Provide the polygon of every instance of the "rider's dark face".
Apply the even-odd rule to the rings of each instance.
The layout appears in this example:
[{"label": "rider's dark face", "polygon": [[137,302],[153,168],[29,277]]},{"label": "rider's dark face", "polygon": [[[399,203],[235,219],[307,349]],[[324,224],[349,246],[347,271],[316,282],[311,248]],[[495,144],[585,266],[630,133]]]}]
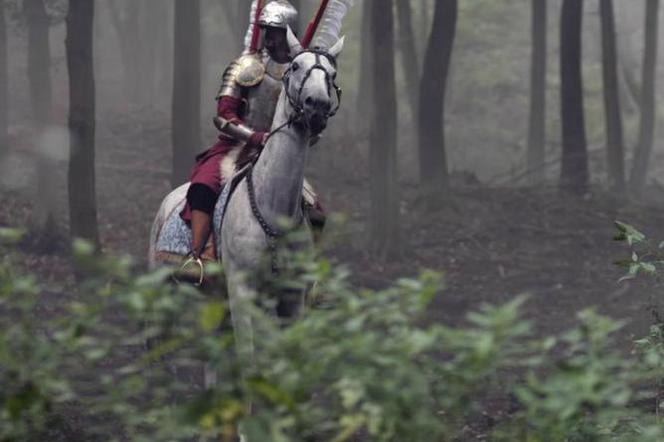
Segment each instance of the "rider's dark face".
[{"label": "rider's dark face", "polygon": [[285,63],[290,60],[289,53],[289,49],[287,39],[286,30],[284,29],[272,27],[267,27],[265,35],[265,47],[268,51],[272,59],[279,63]]}]

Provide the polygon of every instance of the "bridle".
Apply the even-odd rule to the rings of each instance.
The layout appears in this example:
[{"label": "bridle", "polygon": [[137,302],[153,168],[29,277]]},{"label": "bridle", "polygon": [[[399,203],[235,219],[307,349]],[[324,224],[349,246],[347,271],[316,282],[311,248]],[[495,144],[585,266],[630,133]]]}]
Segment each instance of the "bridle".
[{"label": "bridle", "polygon": [[[331,98],[331,88],[334,88],[337,103],[335,107],[327,114],[327,118],[333,117],[338,111],[341,105],[342,91],[336,82],[336,78],[331,76],[329,72],[323,65],[321,61],[323,57],[335,68],[337,66],[335,58],[325,51],[317,48],[304,50],[297,55],[284,74],[282,81],[284,86],[286,96],[289,102],[294,111],[295,116],[294,121],[301,121],[304,114],[304,108],[301,103],[302,93],[307,82],[315,70],[320,70],[324,73],[326,82],[328,99]],[[294,70],[295,61],[301,54],[312,53],[315,57],[315,63],[305,72],[304,77],[298,89],[296,98],[292,96],[290,87],[291,76]]]},{"label": "bridle", "polygon": [[[337,100],[336,106],[328,113],[327,118],[334,117],[341,106],[342,90],[336,83],[336,78],[332,77],[328,71],[321,62],[322,57],[326,58],[336,70],[336,59],[324,51],[316,48],[302,51],[295,57],[286,71],[282,79],[286,97],[294,112],[290,116],[287,122],[271,131],[266,137],[266,141],[274,135],[286,127],[296,123],[307,125],[307,121],[303,118],[305,114],[304,107],[300,104],[303,90],[306,83],[316,69],[324,72],[326,81],[328,98],[331,98],[331,87],[334,88]],[[253,164],[247,168],[246,182],[251,211],[266,236],[268,240],[268,247],[271,257],[271,270],[274,275],[278,274],[276,243],[279,238],[285,236],[287,232],[270,225],[260,211],[257,203],[253,181]],[[297,97],[292,97],[290,89],[290,82],[295,59],[305,53],[313,53],[316,58],[315,64],[306,71],[297,92]],[[294,225],[298,227],[302,224],[304,216],[300,209]]]}]

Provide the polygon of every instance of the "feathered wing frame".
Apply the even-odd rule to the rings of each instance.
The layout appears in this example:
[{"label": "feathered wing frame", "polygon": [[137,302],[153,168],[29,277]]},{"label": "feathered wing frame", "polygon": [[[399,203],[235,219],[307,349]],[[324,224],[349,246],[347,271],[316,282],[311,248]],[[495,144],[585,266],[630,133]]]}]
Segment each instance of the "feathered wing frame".
[{"label": "feathered wing frame", "polygon": [[310,24],[303,38],[302,43],[304,48],[314,47],[327,50],[333,47],[340,39],[342,25],[345,17],[354,4],[354,0],[321,0],[318,12]]},{"label": "feathered wing frame", "polygon": [[245,35],[244,44],[245,49],[243,53],[248,54],[256,53],[258,49],[258,44],[260,36],[259,18],[264,4],[264,0],[253,0],[250,9],[250,23]]}]

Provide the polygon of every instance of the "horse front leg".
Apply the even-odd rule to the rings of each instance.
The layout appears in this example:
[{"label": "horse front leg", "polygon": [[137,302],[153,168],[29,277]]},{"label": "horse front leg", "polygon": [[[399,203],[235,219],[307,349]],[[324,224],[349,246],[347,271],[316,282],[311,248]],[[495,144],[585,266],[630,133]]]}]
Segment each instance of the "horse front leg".
[{"label": "horse front leg", "polygon": [[278,294],[276,309],[276,314],[283,327],[289,325],[298,319],[304,311],[306,290],[302,289],[287,289]]},{"label": "horse front leg", "polygon": [[252,309],[256,300],[257,294],[256,290],[247,282],[247,274],[243,271],[227,261],[224,265],[226,274],[229,304],[236,346],[236,351],[242,372],[254,363],[254,339]]}]

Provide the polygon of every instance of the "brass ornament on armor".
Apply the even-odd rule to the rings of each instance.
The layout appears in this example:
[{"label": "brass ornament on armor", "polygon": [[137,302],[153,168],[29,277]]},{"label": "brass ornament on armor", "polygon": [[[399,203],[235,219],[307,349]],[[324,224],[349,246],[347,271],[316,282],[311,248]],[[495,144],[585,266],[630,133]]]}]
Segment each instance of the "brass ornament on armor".
[{"label": "brass ornament on armor", "polygon": [[263,80],[266,70],[264,64],[257,55],[246,55],[241,57],[238,61],[239,68],[237,78],[236,80],[239,85],[243,87],[252,87],[257,85]]},{"label": "brass ornament on armor", "polygon": [[222,81],[222,85],[218,94],[218,98],[224,96],[228,96],[238,98],[242,97],[242,88],[253,87],[261,82],[265,74],[265,65],[260,55],[253,54],[244,55],[232,62],[224,72]]}]

